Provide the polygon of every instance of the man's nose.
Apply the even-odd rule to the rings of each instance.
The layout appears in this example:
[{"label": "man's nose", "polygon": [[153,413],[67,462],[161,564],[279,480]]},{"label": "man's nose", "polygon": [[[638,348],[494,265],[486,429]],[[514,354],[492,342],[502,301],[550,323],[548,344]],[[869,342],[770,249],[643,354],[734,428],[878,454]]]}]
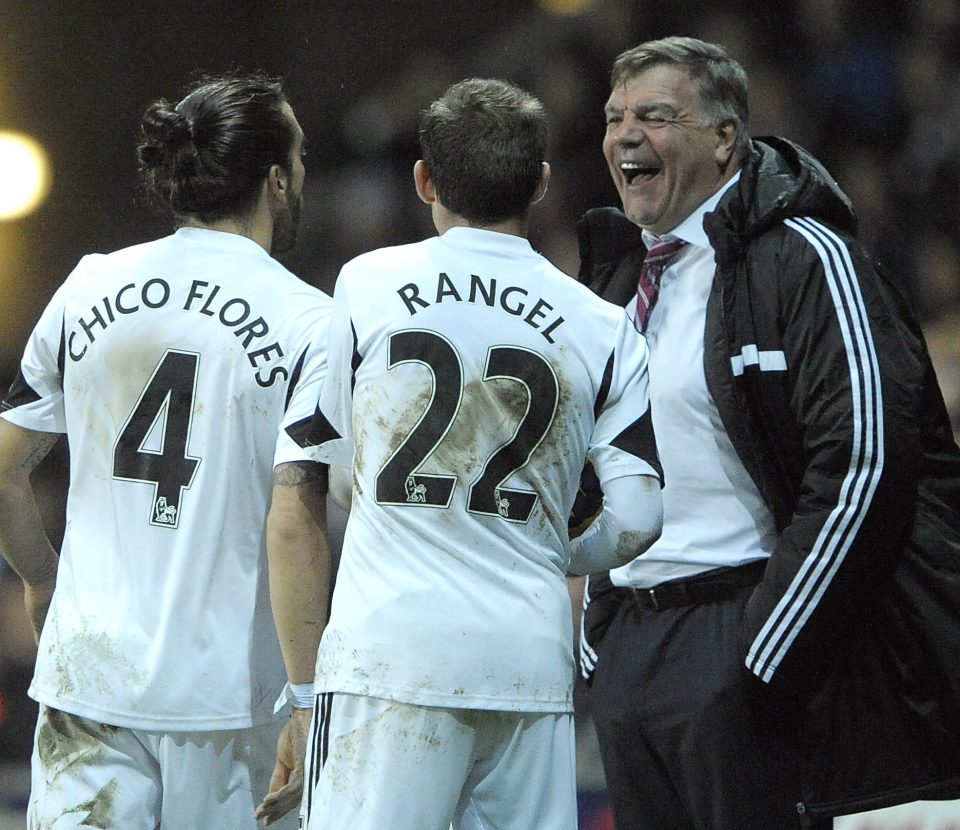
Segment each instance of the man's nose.
[{"label": "man's nose", "polygon": [[636,127],[626,127],[618,132],[615,138],[617,145],[624,148],[631,148],[636,147],[642,144],[646,137],[644,131],[638,126]]},{"label": "man's nose", "polygon": [[646,138],[646,134],[639,119],[626,117],[620,124],[615,136],[618,143],[623,146],[636,146],[642,143]]}]

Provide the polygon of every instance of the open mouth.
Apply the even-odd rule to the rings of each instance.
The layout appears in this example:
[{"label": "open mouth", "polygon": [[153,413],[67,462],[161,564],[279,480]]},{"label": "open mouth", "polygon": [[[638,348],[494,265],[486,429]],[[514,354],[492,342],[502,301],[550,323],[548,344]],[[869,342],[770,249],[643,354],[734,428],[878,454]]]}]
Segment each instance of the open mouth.
[{"label": "open mouth", "polygon": [[640,179],[650,178],[660,173],[660,168],[655,166],[647,165],[639,162],[625,161],[620,163],[619,167],[628,185]]}]

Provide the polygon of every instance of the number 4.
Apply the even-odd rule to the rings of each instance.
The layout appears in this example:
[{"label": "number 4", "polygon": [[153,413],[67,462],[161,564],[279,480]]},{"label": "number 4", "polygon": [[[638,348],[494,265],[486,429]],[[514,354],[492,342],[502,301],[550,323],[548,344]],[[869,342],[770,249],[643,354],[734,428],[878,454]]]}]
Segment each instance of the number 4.
[{"label": "number 4", "polygon": [[121,431],[114,448],[114,479],[151,484],[154,488],[149,524],[174,529],[179,525],[182,491],[190,487],[201,459],[187,455],[199,364],[199,354],[168,349],[155,369]]}]

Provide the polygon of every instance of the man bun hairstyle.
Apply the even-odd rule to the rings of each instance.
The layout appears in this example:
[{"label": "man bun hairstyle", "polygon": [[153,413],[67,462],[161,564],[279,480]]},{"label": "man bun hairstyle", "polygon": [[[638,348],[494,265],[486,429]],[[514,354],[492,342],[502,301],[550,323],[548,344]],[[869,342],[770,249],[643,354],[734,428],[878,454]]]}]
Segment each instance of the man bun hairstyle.
[{"label": "man bun hairstyle", "polygon": [[541,101],[512,83],[501,80],[471,78],[455,84],[421,113],[419,134],[422,157],[436,189],[438,199],[446,209],[474,224],[491,224],[526,213],[539,185],[548,137],[546,116]]},{"label": "man bun hairstyle", "polygon": [[191,125],[187,119],[165,100],[160,100],[150,105],[143,116],[141,127],[143,139],[138,149],[138,155],[142,171],[158,178],[157,168],[165,167],[179,174],[193,173],[197,152],[193,143]]},{"label": "man bun hairstyle", "polygon": [[147,106],[141,121],[141,140],[137,148],[141,180],[149,198],[178,217],[193,216],[206,223],[226,218],[245,216],[253,207],[259,195],[261,185],[271,166],[277,164],[289,171],[292,162],[291,153],[295,138],[292,123],[282,108],[287,99],[279,80],[259,73],[202,79],[176,106],[161,98]]},{"label": "man bun hairstyle", "polygon": [[723,46],[690,37],[675,36],[643,43],[622,53],[615,59],[611,73],[611,87],[625,83],[635,76],[657,65],[671,65],[683,70],[696,84],[701,107],[700,116],[707,126],[716,126],[727,120],[736,123],[737,135],[733,151],[742,160],[749,151],[749,120],[748,81],[746,73],[740,64],[732,58]]}]

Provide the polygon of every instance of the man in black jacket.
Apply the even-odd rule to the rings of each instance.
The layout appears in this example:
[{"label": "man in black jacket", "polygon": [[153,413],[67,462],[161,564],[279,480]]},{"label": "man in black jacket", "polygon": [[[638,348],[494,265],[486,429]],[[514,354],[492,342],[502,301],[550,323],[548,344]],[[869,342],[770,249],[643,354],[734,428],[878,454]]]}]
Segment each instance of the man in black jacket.
[{"label": "man in black jacket", "polygon": [[581,658],[618,830],[760,830],[831,825],[832,817],[919,799],[960,798],[960,458],[921,333],[891,278],[856,239],[854,209],[823,166],[786,139],[749,139],[746,75],[721,47],[689,38],[666,38],[627,51],[614,62],[603,149],[624,208],[591,210],[580,223],[581,280],[609,300],[625,305],[650,346],[652,412],[665,476],[663,537],[632,563],[588,582]]}]

